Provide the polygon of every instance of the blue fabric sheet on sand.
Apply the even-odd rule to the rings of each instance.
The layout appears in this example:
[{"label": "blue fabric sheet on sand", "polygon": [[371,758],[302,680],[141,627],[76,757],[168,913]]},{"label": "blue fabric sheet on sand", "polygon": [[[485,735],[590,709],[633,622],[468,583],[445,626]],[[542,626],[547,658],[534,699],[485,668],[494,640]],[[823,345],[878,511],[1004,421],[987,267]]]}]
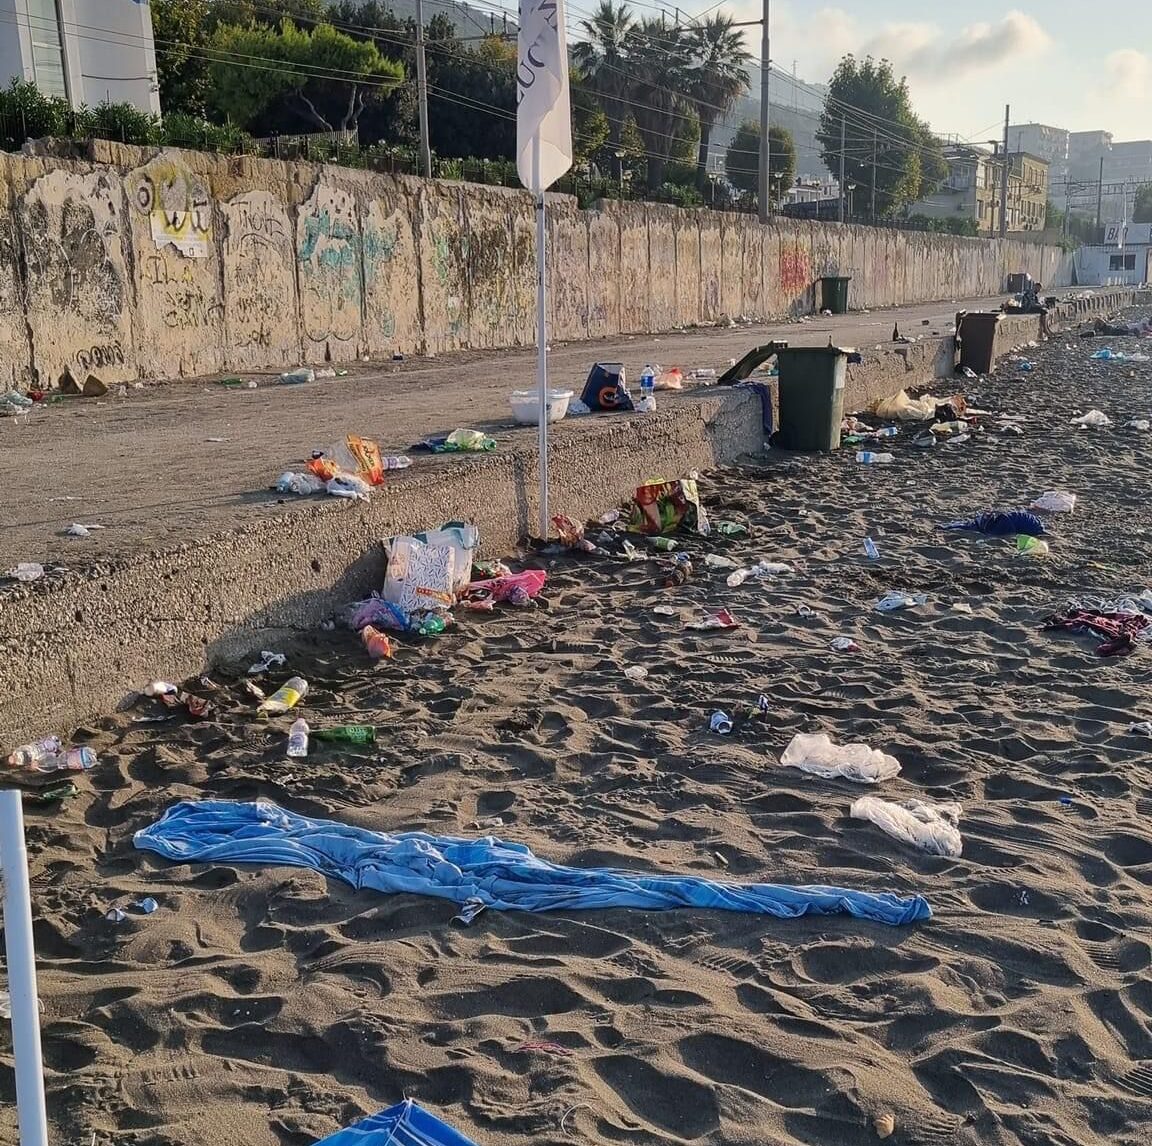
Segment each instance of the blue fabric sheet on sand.
[{"label": "blue fabric sheet on sand", "polygon": [[406,1100],[373,1115],[320,1141],[316,1146],[476,1146],[473,1142],[411,1100]]},{"label": "blue fabric sheet on sand", "polygon": [[154,824],[135,833],[135,846],[180,862],[219,862],[306,867],[361,889],[436,896],[465,906],[465,921],[484,908],[538,912],[555,910],[708,908],[792,918],[807,914],[846,914],[893,926],[931,918],[930,906],[921,895],[907,897],[822,886],[791,887],[767,884],[725,884],[695,877],[560,866],[537,858],[525,845],[489,837],[471,840],[411,832],[387,834],[295,814],[268,802],[201,801],[175,804]]}]

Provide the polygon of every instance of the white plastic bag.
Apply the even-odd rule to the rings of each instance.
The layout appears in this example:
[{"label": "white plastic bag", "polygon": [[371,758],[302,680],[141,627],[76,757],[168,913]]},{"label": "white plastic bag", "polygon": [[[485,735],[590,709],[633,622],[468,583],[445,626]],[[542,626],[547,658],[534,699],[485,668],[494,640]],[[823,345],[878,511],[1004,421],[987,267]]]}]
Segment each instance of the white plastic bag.
[{"label": "white plastic bag", "polygon": [[1050,491],[1043,494],[1032,503],[1030,508],[1038,511],[1055,513],[1060,512],[1073,512],[1077,499],[1075,494],[1057,491]]},{"label": "white plastic bag", "polygon": [[906,391],[902,389],[895,394],[876,403],[874,410],[875,415],[884,420],[915,421],[923,421],[935,416],[938,400],[930,395],[915,399],[910,397]]},{"label": "white plastic bag", "polygon": [[895,777],[902,770],[899,762],[893,757],[860,742],[837,747],[825,733],[811,734],[800,733],[795,735],[779,759],[784,767],[793,767],[826,779],[843,778],[854,782],[872,784]]},{"label": "white plastic bag", "polygon": [[1070,424],[1082,428],[1098,428],[1112,426],[1112,421],[1108,416],[1098,409],[1092,409],[1080,417],[1072,419]]},{"label": "white plastic bag", "polygon": [[882,800],[873,796],[865,796],[855,800],[850,809],[851,817],[870,821],[895,838],[932,854],[954,857],[961,856],[962,841],[958,827],[962,809],[960,803],[929,804],[915,799],[899,803]]},{"label": "white plastic bag", "polygon": [[386,544],[388,560],[382,595],[386,601],[396,606],[407,618],[418,612],[449,609],[456,602],[453,587],[454,565],[454,549],[449,545],[428,544],[410,536],[403,535],[391,538]]}]

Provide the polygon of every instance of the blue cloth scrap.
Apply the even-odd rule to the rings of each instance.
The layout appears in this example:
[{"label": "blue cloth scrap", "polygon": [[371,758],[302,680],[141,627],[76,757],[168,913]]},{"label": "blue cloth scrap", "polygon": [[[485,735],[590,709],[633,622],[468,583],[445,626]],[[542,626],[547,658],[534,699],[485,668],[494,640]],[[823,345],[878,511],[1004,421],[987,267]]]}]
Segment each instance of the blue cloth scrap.
[{"label": "blue cloth scrap", "polygon": [[316,1146],[475,1146],[474,1142],[409,1099],[370,1116],[320,1141]]},{"label": "blue cloth scrap", "polygon": [[769,884],[727,884],[689,876],[665,876],[599,868],[582,869],[553,864],[535,857],[527,846],[489,836],[473,840],[411,832],[388,834],[298,815],[269,802],[205,801],[176,803],[156,823],[135,833],[134,845],[179,862],[224,862],[305,867],[363,890],[431,895],[471,907],[474,901],[490,909],[535,912],[567,910],[707,908],[793,918],[808,914],[845,914],[898,926],[932,917],[926,899],[821,886],[792,887]]},{"label": "blue cloth scrap", "polygon": [[774,430],[774,425],[772,399],[772,392],[770,386],[765,382],[745,380],[736,384],[733,388],[746,388],[751,389],[758,395],[761,404],[762,424],[762,429],[765,436],[771,436]]}]

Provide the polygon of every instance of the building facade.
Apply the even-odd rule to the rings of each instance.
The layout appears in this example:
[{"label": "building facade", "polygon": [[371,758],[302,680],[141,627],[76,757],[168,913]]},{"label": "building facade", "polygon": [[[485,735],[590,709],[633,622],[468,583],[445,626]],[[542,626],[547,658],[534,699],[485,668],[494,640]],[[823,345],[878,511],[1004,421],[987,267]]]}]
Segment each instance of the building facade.
[{"label": "building facade", "polygon": [[35,83],[44,93],[68,99],[73,107],[94,106],[105,102],[129,104],[143,112],[159,115],[160,107],[151,13],[148,0],[0,0],[0,21],[6,30],[0,35],[0,83],[15,77]]},{"label": "building facade", "polygon": [[1075,252],[1074,261],[1076,283],[1083,285],[1137,285],[1152,281],[1152,224],[1112,224],[1104,228],[1104,243],[1082,246]]},{"label": "building facade", "polygon": [[[1001,160],[985,149],[968,145],[949,145],[943,150],[950,172],[939,190],[911,205],[910,214],[945,220],[959,219],[970,220],[979,234],[995,234],[1000,230],[1002,181],[1004,166]],[[1025,152],[1009,154],[1007,213],[1007,230],[1011,232],[1044,230],[1048,195],[1048,163],[1041,157]]]}]

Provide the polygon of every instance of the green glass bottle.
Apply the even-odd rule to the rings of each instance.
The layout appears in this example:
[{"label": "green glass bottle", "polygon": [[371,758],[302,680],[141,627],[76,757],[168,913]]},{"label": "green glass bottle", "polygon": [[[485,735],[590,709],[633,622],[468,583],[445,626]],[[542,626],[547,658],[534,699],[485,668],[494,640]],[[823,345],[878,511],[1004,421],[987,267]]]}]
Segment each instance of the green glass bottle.
[{"label": "green glass bottle", "polygon": [[355,744],[373,744],[376,740],[377,731],[375,727],[364,725],[346,725],[323,729],[313,730],[311,734],[314,739],[322,741],[339,742]]}]

